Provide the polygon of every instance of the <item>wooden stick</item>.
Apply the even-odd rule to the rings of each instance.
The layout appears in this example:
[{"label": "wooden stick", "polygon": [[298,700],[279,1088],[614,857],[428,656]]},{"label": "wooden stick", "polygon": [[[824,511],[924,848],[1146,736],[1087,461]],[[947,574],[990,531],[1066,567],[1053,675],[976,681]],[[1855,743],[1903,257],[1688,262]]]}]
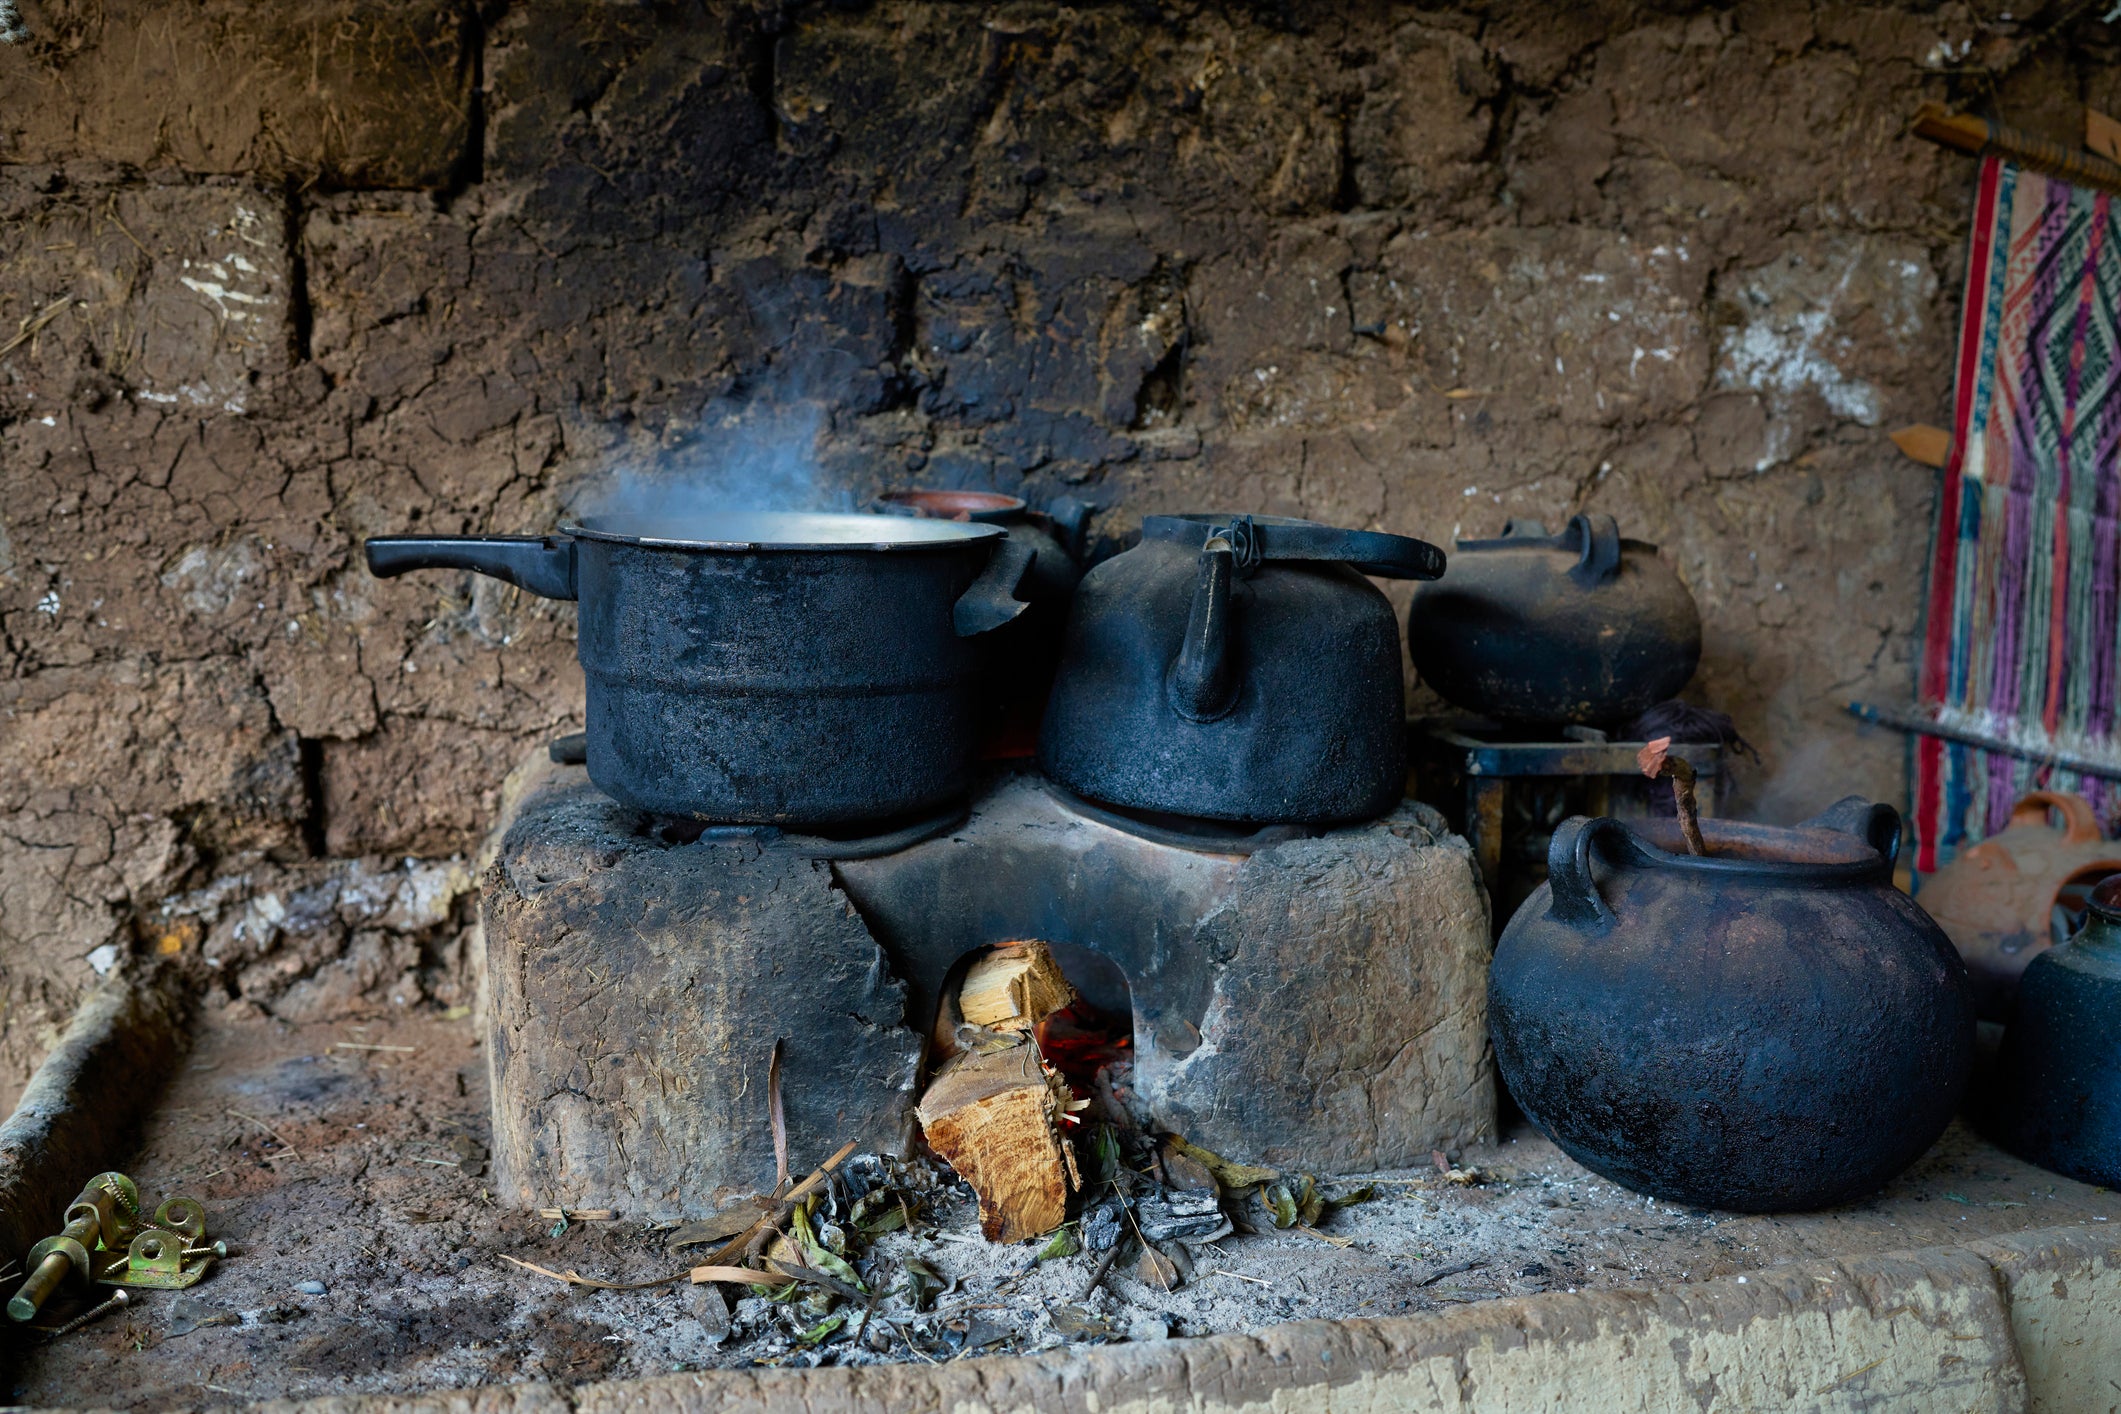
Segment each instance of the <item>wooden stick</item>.
[{"label": "wooden stick", "polygon": [[639,1290],[672,1284],[685,1279],[689,1272],[682,1271],[663,1277],[641,1282],[624,1283],[584,1277],[572,1270],[561,1272],[503,1253],[498,1255],[505,1261],[547,1277],[570,1285],[601,1290]]},{"label": "wooden stick", "polygon": [[1937,103],[1926,103],[1918,110],[1911,129],[1916,135],[1948,147],[1976,154],[1995,152],[2025,166],[2076,182],[2121,194],[2121,164],[2081,149],[2073,149],[2022,130],[1967,114],[1955,114]]},{"label": "wooden stick", "polygon": [[1688,852],[1695,856],[1706,856],[1707,850],[1699,827],[1695,772],[1683,758],[1669,754],[1673,738],[1666,736],[1646,743],[1638,753],[1638,764],[1644,775],[1652,779],[1666,777],[1671,781],[1680,828]]},{"label": "wooden stick", "polygon": [[1851,702],[1846,709],[1861,720],[1909,733],[1930,736],[2076,773],[2121,781],[2121,759],[2064,753],[2021,744],[1966,728],[1943,723],[1918,711]]},{"label": "wooden stick", "polygon": [[831,1171],[853,1153],[857,1143],[849,1141],[774,1205],[772,1210],[713,1254],[704,1265],[720,1265],[746,1247],[754,1237],[776,1226],[794,1206],[826,1181]]}]

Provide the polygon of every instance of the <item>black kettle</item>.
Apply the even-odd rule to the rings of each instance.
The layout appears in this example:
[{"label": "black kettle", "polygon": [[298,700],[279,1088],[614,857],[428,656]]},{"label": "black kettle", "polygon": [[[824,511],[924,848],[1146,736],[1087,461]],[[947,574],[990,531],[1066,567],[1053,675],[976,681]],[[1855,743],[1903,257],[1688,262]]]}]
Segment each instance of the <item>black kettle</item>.
[{"label": "black kettle", "polygon": [[2014,1008],[1983,1107],[1988,1131],[2003,1147],[2048,1170],[2104,1187],[2121,1186],[2121,874],[2100,883],[2090,895],[2087,922],[2071,940],[2037,955],[2020,977]]},{"label": "black kettle", "polygon": [[1372,818],[1392,808],[1402,796],[1405,773],[1403,674],[1396,618],[1385,596],[1362,576],[1433,580],[1445,570],[1443,552],[1417,539],[1280,518],[1192,514],[1146,517],[1140,545],[1090,570],[1077,589],[1039,744],[1040,767],[1058,784],[1088,799],[1129,809],[1232,822],[1334,823]]},{"label": "black kettle", "polygon": [[1698,607],[1675,571],[1649,543],[1623,538],[1612,515],[1578,515],[1552,537],[1538,522],[1510,521],[1502,538],[1456,542],[1450,580],[1415,594],[1407,624],[1408,650],[1420,680],[1457,707],[1506,722],[1609,724],[1627,720],[1684,689],[1702,654]]}]

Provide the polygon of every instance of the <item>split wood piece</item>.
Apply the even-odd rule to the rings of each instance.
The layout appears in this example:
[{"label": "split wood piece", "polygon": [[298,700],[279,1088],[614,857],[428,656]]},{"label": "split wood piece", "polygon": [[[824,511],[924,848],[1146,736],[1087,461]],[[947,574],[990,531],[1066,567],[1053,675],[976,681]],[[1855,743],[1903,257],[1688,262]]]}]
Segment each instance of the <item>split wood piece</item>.
[{"label": "split wood piece", "polygon": [[1647,742],[1638,753],[1638,763],[1643,774],[1650,779],[1668,777],[1671,781],[1679,824],[1688,854],[1705,857],[1707,850],[1699,827],[1695,774],[1690,763],[1677,756],[1670,755],[1672,737],[1666,736]]},{"label": "split wood piece", "polygon": [[946,1063],[915,1109],[929,1143],[978,1194],[982,1232],[991,1241],[1014,1242],[1051,1233],[1065,1220],[1068,1194],[1081,1184],[1073,1152],[1060,1127],[1071,1096],[1063,1083],[1046,1073],[1036,1047],[1027,1042],[999,1049],[967,1051]]},{"label": "split wood piece", "polygon": [[1911,459],[1929,467],[1941,469],[1948,464],[1952,435],[1945,429],[1927,424],[1914,424],[1888,434],[1896,447]]},{"label": "split wood piece", "polygon": [[1072,1004],[1077,996],[1045,941],[1029,940],[1002,944],[971,965],[958,992],[958,1011],[964,1023],[1004,1032],[1028,1032],[1050,1015]]}]

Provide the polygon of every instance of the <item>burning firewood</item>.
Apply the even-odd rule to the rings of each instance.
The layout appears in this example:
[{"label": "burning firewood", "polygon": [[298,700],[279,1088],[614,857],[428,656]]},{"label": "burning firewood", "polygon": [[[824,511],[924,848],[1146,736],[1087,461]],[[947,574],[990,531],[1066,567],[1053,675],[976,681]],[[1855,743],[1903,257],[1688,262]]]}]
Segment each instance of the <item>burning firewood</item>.
[{"label": "burning firewood", "polygon": [[945,1064],[915,1109],[929,1144],[972,1186],[979,1199],[982,1232],[990,1241],[1013,1242],[1050,1233],[1065,1220],[1068,1194],[1081,1185],[1072,1149],[1061,1129],[1072,1100],[1066,1085],[1044,1068],[1036,1046],[1026,1039],[1004,1044],[974,1045]]},{"label": "burning firewood", "polygon": [[1044,941],[1033,940],[1001,944],[969,968],[958,994],[959,1014],[965,1023],[1005,1032],[1030,1032],[1041,1020],[1075,1002],[1076,994]]}]

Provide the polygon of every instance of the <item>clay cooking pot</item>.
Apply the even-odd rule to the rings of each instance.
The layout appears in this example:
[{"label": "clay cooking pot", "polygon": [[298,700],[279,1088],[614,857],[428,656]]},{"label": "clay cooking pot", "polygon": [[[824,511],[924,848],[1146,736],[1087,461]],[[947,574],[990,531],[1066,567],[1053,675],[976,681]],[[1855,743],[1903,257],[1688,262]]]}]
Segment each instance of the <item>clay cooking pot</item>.
[{"label": "clay cooking pot", "polygon": [[1572,818],[1553,835],[1548,880],[1521,907],[1499,941],[1488,985],[1491,1027],[1500,1074],[1532,1122],[1580,1163],[1635,1190],[1685,1204],[1744,1211],[1799,1211],[1844,1202],[1876,1189],[1922,1154],[1944,1129],[1965,1087],[1973,1055],[1974,1017],[1963,964],[1940,929],[1890,881],[1901,829],[1897,811],[1852,798],[1791,829],[1704,819],[1708,855],[1684,855],[1675,822]]}]

